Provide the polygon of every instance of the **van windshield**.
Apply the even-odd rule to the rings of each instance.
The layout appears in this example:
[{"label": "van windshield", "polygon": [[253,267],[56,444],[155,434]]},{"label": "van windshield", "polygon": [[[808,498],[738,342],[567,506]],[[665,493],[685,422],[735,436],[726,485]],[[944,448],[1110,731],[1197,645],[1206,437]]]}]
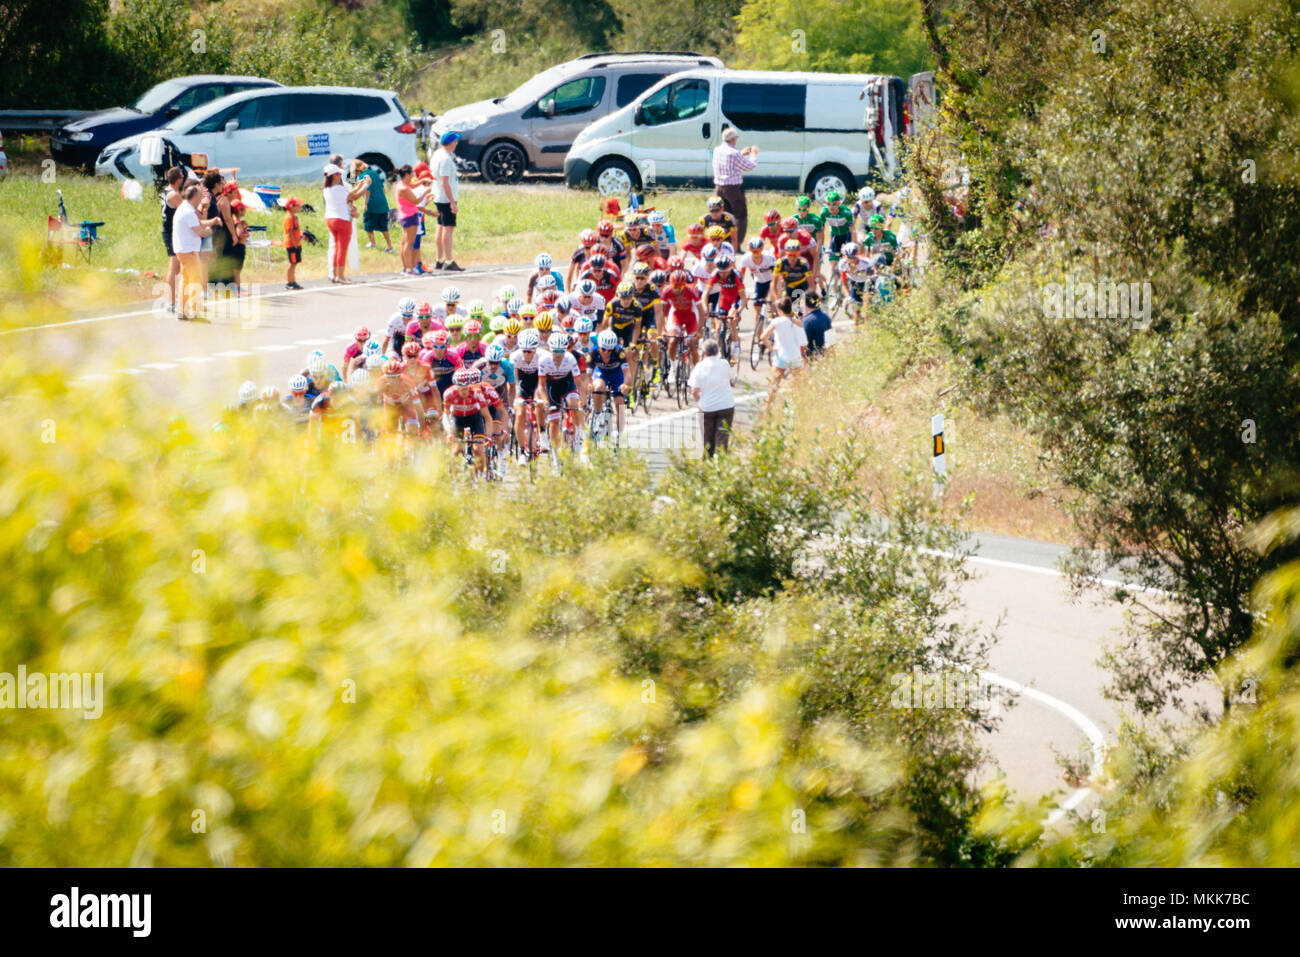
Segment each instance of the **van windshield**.
[{"label": "van windshield", "polygon": [[505,110],[516,110],[523,109],[531,105],[556,86],[567,74],[560,66],[542,72],[536,75],[499,101],[499,105]]}]

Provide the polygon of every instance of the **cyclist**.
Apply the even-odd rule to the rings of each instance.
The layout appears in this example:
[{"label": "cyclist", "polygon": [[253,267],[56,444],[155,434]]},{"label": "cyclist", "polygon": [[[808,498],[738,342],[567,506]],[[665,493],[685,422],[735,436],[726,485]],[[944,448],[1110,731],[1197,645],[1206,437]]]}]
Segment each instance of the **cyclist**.
[{"label": "cyclist", "polygon": [[667,280],[667,273],[661,270],[648,271],[633,269],[633,296],[641,308],[641,319],[637,335],[633,342],[633,363],[639,360],[642,351],[639,344],[641,340],[648,340],[651,357],[654,363],[656,375],[659,359],[658,330],[663,327],[663,304],[658,291]]},{"label": "cyclist", "polygon": [[576,295],[569,297],[570,310],[575,311],[590,318],[595,322],[602,316],[606,305],[605,298],[598,293],[596,282],[589,278],[578,281],[576,289]]},{"label": "cyclist", "polygon": [[[692,282],[689,274],[683,269],[677,269],[669,275],[667,284],[658,291],[667,312],[666,334],[670,336],[685,336],[690,345],[692,362],[697,360],[695,335],[704,318],[700,296]],[[669,361],[677,359],[678,340],[674,337],[669,343]]]},{"label": "cyclist", "polygon": [[817,241],[819,246],[822,245],[824,222],[818,211],[813,207],[811,198],[806,195],[800,195],[796,201],[796,211],[793,217],[799,227],[807,230]]},{"label": "cyclist", "polygon": [[514,286],[508,284],[503,286],[498,290],[493,305],[490,310],[490,314],[506,314],[506,304],[511,300],[517,298],[518,294]]},{"label": "cyclist", "polygon": [[565,409],[569,410],[572,416],[576,434],[582,434],[583,424],[575,378],[578,373],[578,364],[575,356],[568,351],[568,338],[563,332],[553,333],[548,342],[548,351],[541,356],[538,367],[538,380],[544,387],[548,411],[548,430],[552,450],[561,449],[560,421]]},{"label": "cyclist", "polygon": [[859,231],[866,232],[867,224],[871,216],[882,211],[883,206],[880,201],[876,199],[876,193],[873,188],[864,186],[858,191],[857,199],[852,208],[852,214],[855,222],[860,224]]},{"label": "cyclist", "polygon": [[703,250],[701,256],[692,273],[696,288],[700,295],[706,302],[706,307],[711,311],[718,297],[714,295],[712,300],[705,299],[708,282],[715,270],[718,251],[714,246],[708,244]]},{"label": "cyclist", "polygon": [[[732,344],[732,353],[736,355],[739,348],[739,334],[738,329],[741,303],[744,286],[740,273],[734,268],[734,261],[730,255],[719,255],[716,261],[716,269],[706,282],[705,295],[712,314],[721,316]],[[717,335],[720,341],[722,337],[721,327]]]},{"label": "cyclist", "polygon": [[632,267],[633,271],[639,266],[644,266],[649,270],[666,268],[666,259],[660,256],[655,246],[649,243],[643,243],[634,250],[634,262]]},{"label": "cyclist", "polygon": [[527,464],[530,451],[527,444],[526,416],[530,416],[536,429],[535,435],[540,436],[543,431],[539,413],[544,393],[538,395],[539,369],[539,336],[535,328],[521,332],[519,339],[519,348],[510,354],[509,358],[516,377],[517,391],[514,401],[516,442],[520,450],[520,464]]},{"label": "cyclist", "polygon": [[397,312],[392,315],[387,323],[385,338],[382,345],[381,351],[387,351],[391,346],[399,351],[405,338],[405,330],[408,323],[413,319],[417,304],[412,297],[404,297],[397,303]]},{"label": "cyclist", "polygon": [[307,357],[306,367],[303,371],[309,382],[307,393],[308,397],[312,399],[317,395],[327,390],[329,385],[328,364],[324,353],[319,350],[313,350]]},{"label": "cyclist", "polygon": [[676,244],[672,229],[667,223],[665,215],[658,211],[650,211],[647,216],[649,242],[656,246],[659,258],[666,259],[675,254]]},{"label": "cyclist", "polygon": [[279,390],[274,386],[267,386],[261,390],[256,404],[253,409],[255,418],[259,418],[267,413],[272,413],[271,418],[282,415],[284,410],[281,404]]},{"label": "cyclist", "polygon": [[872,281],[873,269],[869,260],[863,253],[858,243],[848,242],[841,249],[842,257],[838,264],[841,285],[852,304],[851,309],[856,323],[861,317],[868,293],[868,283]]},{"label": "cyclist", "polygon": [[[774,258],[780,253],[779,238],[784,231],[780,212],[775,209],[769,209],[764,215],[764,226],[758,234],[758,238],[771,246]],[[797,228],[797,223],[792,222],[792,228]]]},{"label": "cyclist", "polygon": [[543,252],[536,255],[534,263],[536,269],[529,275],[525,299],[529,302],[533,301],[534,291],[539,281],[549,276],[554,282],[554,287],[562,290],[564,286],[564,278],[553,266],[552,257],[547,253]]},{"label": "cyclist", "polygon": [[449,347],[450,335],[447,330],[437,330],[430,333],[428,344],[430,374],[434,382],[433,395],[434,405],[430,413],[442,414],[441,397],[451,385],[454,374],[462,365],[460,358]]},{"label": "cyclist", "polygon": [[801,252],[799,240],[793,238],[789,238],[784,241],[783,257],[774,264],[773,272],[776,285],[774,292],[777,297],[784,296],[802,295],[810,289],[811,264]]},{"label": "cyclist", "polygon": [[884,255],[886,265],[892,265],[899,246],[896,235],[885,227],[884,216],[875,213],[868,221],[868,232],[863,238],[863,245],[873,254]]},{"label": "cyclist", "polygon": [[569,340],[568,350],[574,357],[578,365],[577,383],[581,400],[585,406],[591,391],[591,377],[587,359],[591,344],[590,337],[595,324],[583,315],[574,320],[572,327],[563,329]]},{"label": "cyclist", "polygon": [[[513,408],[515,397],[515,377],[513,368],[504,348],[499,344],[494,343],[487,348],[484,358],[475,363],[474,368],[479,372],[482,382],[492,387],[505,403]],[[492,419],[488,423],[490,432],[493,436],[499,449],[504,450],[508,424],[504,405],[494,405],[489,410]]]},{"label": "cyclist", "polygon": [[598,252],[592,255],[587,263],[579,271],[579,288],[585,279],[595,282],[595,290],[605,302],[611,299],[619,283],[621,274],[607,259],[602,253]]},{"label": "cyclist", "polygon": [[771,287],[775,257],[764,249],[765,241],[761,235],[747,239],[748,254],[741,258],[738,265],[743,276],[751,276],[753,280],[753,290],[751,298],[757,323],[760,310],[760,302],[771,300]]},{"label": "cyclist", "polygon": [[449,345],[459,345],[463,340],[463,332],[465,324],[465,319],[462,313],[454,312],[447,316],[445,322],[445,329],[450,335],[450,340]]},{"label": "cyclist", "polygon": [[352,341],[345,350],[342,366],[344,378],[349,378],[357,361],[364,362],[366,345],[370,338],[369,328],[363,325],[358,327],[354,332]]},{"label": "cyclist", "polygon": [[444,326],[450,329],[449,317],[460,316],[463,320],[464,314],[457,309],[461,295],[460,290],[455,286],[447,286],[442,291],[440,297],[441,301],[439,305],[433,307],[432,313],[433,317],[442,322]]},{"label": "cyclist", "polygon": [[[503,322],[501,331],[494,335],[489,345],[498,344],[502,346],[507,356],[517,348],[518,338],[523,329],[523,324],[520,319],[514,319]],[[526,307],[530,312],[529,323],[535,318],[535,311],[531,304]]]},{"label": "cyclist", "polygon": [[[613,332],[621,348],[627,350],[630,371],[629,382],[634,380],[636,368],[636,351],[634,347],[640,336],[643,313],[642,307],[636,296],[636,283],[633,279],[623,281],[618,287],[615,298],[607,305],[601,332]],[[648,284],[644,282],[645,274],[643,274],[643,286]]]},{"label": "cyclist", "polygon": [[829,190],[826,195],[826,204],[822,207],[819,216],[829,235],[826,251],[826,258],[830,268],[832,280],[837,280],[838,274],[836,265],[840,257],[841,247],[852,239],[853,218],[851,208],[842,201],[841,194],[836,190]]},{"label": "cyclist", "polygon": [[403,347],[404,373],[411,382],[414,389],[421,402],[422,408],[426,410],[434,407],[431,394],[434,387],[434,380],[431,371],[433,352],[414,343],[408,343]]},{"label": "cyclist", "polygon": [[619,272],[625,267],[625,260],[628,253],[627,248],[615,234],[614,224],[608,220],[601,220],[597,226],[598,248]]},{"label": "cyclist", "polygon": [[733,244],[727,240],[725,230],[717,225],[706,230],[706,238],[708,242],[702,251],[701,256],[711,248],[719,254],[725,253],[734,257],[735,251]]},{"label": "cyclist", "polygon": [[697,221],[707,230],[714,225],[724,229],[724,239],[730,243],[734,250],[736,243],[736,221],[734,216],[725,210],[725,204],[722,198],[716,195],[707,199],[707,213]]},{"label": "cyclist", "polygon": [[539,336],[539,342],[548,339],[552,332],[557,331],[555,327],[555,319],[556,313],[547,309],[546,311],[539,312],[534,327]]},{"label": "cyclist", "polygon": [[704,246],[707,242],[704,226],[698,222],[693,222],[688,228],[687,240],[681,249],[682,256],[689,255],[698,258]]},{"label": "cyclist", "polygon": [[599,237],[595,230],[585,229],[579,235],[579,246],[572,252],[568,271],[565,278],[565,287],[571,289],[577,272],[581,265],[585,263],[599,242]]},{"label": "cyclist", "polygon": [[[450,420],[447,436],[449,441],[460,439],[466,429],[473,439],[487,436],[484,412],[489,403],[487,396],[478,387],[478,374],[471,368],[460,368],[455,372],[452,385],[443,392],[442,401]],[[476,471],[482,474],[486,467],[481,444],[476,443],[471,446]]]},{"label": "cyclist", "polygon": [[383,374],[376,384],[376,389],[382,398],[385,414],[385,431],[418,430],[423,419],[423,410],[413,383],[405,374],[403,361],[394,357],[385,364]]},{"label": "cyclist", "polygon": [[617,234],[619,240],[625,249],[633,250],[639,245],[649,242],[646,218],[640,214],[634,212],[628,214],[625,218],[625,223],[623,231]]},{"label": "cyclist", "polygon": [[630,380],[628,358],[619,337],[614,331],[607,329],[600,333],[595,344],[591,346],[588,356],[588,362],[593,371],[593,394],[594,412],[598,417],[603,410],[606,396],[611,395],[615,404],[615,444],[623,429],[624,409]]},{"label": "cyclist", "polygon": [[288,384],[289,393],[281,401],[282,406],[291,420],[303,423],[307,421],[314,395],[308,396],[309,381],[305,375],[297,374],[290,378]]}]

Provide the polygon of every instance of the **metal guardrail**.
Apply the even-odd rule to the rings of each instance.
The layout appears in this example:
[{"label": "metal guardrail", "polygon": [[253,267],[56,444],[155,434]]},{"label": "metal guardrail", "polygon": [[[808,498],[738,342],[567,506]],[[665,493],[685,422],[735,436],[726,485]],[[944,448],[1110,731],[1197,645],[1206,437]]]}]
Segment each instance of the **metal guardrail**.
[{"label": "metal guardrail", "polygon": [[54,130],[65,123],[87,113],[89,111],[73,110],[0,110],[0,130],[26,131],[39,130]]}]

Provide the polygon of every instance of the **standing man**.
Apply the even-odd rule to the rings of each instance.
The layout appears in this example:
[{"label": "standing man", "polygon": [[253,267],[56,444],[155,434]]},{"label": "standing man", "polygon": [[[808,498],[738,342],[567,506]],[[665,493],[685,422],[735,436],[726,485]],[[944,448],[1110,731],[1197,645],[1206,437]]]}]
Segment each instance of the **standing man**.
[{"label": "standing man", "polygon": [[433,186],[438,225],[435,238],[436,256],[435,268],[451,271],[464,271],[452,258],[453,233],[458,209],[458,187],[457,172],[453,157],[460,135],[453,131],[447,131],[441,136],[440,145],[432,170],[434,178]]},{"label": "standing man", "polygon": [[726,209],[736,219],[736,233],[735,244],[737,249],[744,242],[747,225],[747,204],[743,187],[743,176],[746,171],[755,169],[758,147],[750,146],[740,151],[735,147],[740,133],[733,127],[727,127],[722,134],[722,141],[715,149],[713,155],[713,165],[715,193],[724,200]]},{"label": "standing man", "polygon": [[712,458],[718,445],[726,451],[735,413],[735,402],[730,383],[730,364],[720,357],[720,348],[717,340],[710,338],[703,345],[704,358],[691,370],[688,384],[701,412],[701,428],[705,457]]},{"label": "standing man", "polygon": [[353,177],[356,182],[368,182],[368,189],[363,224],[368,240],[367,249],[375,248],[375,233],[379,233],[383,236],[386,246],[384,252],[393,254],[394,250],[389,232],[389,206],[386,194],[386,177],[381,169],[370,166],[357,158],[353,163]]}]

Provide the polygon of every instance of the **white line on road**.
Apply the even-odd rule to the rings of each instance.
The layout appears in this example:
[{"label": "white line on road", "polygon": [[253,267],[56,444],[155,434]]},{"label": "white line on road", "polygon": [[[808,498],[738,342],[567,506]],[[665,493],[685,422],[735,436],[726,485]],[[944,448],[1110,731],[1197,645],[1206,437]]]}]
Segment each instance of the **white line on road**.
[{"label": "white line on road", "polygon": [[151,363],[143,363],[141,367],[144,368],[154,370],[163,370],[176,368],[176,364],[165,362],[153,362]]},{"label": "white line on road", "polygon": [[327,339],[313,338],[294,341],[294,345],[311,345],[315,346],[320,345],[330,345],[335,340]]},{"label": "white line on road", "polygon": [[291,345],[260,345],[255,347],[257,349],[263,351],[274,352],[291,350],[295,347]]}]

